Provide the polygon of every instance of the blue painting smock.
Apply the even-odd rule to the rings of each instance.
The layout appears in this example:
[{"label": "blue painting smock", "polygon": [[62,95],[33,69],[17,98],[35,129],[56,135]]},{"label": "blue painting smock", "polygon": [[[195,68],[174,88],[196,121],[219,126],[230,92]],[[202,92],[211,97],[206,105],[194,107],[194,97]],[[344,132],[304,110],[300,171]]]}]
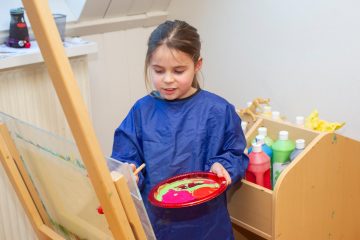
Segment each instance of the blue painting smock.
[{"label": "blue painting smock", "polygon": [[176,209],[167,209],[155,207],[148,202],[148,195],[151,189],[161,181],[179,174],[196,171],[209,171],[213,163],[218,162],[222,164],[229,173],[233,184],[243,177],[248,164],[248,157],[243,153],[247,143],[241,128],[241,121],[233,106],[221,97],[204,90],[199,90],[193,95],[184,99],[169,101],[150,95],[144,97],[136,102],[125,119],[115,133],[112,157],[123,162],[134,163],[137,167],[146,162],[146,167],[139,175],[139,187],[151,222],[157,239],[186,240],[220,240],[233,239],[232,227],[227,209],[226,194],[224,193],[211,201],[195,206]]}]

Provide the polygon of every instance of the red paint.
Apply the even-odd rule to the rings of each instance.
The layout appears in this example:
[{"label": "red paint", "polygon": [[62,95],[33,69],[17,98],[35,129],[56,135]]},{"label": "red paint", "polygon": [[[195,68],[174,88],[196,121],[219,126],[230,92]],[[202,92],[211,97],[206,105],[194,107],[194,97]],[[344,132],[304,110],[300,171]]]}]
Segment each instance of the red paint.
[{"label": "red paint", "polygon": [[19,28],[23,28],[27,27],[26,23],[22,22],[18,22],[20,23],[17,23],[17,27]]},{"label": "red paint", "polygon": [[101,206],[100,205],[97,209],[97,212],[100,214],[104,214],[103,210]]},{"label": "red paint", "polygon": [[203,187],[198,189],[193,192],[193,196],[198,199],[201,198],[202,198],[211,194],[217,190],[217,187],[216,189],[214,188],[207,187]]},{"label": "red paint", "polygon": [[249,181],[257,184],[266,188],[271,189],[270,165],[270,160],[269,156],[262,151],[258,152],[256,152],[252,151],[249,155],[249,165],[246,171],[245,179]]}]

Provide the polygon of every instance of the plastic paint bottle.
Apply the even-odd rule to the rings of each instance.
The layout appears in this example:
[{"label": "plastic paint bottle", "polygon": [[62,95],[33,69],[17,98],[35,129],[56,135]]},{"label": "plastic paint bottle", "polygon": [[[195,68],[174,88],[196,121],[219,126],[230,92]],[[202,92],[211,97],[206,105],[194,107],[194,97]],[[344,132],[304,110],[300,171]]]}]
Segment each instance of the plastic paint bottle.
[{"label": "plastic paint bottle", "polygon": [[[264,141],[265,137],[262,135],[257,135],[255,138],[255,143],[257,143],[261,144],[262,150],[264,153],[268,155],[271,160],[273,153],[272,148],[265,144]],[[252,147],[251,146],[248,150],[249,155],[252,151]]]},{"label": "plastic paint bottle", "polygon": [[303,139],[297,139],[295,142],[295,150],[291,153],[290,157],[290,161],[292,161],[304,150],[305,146],[305,140]]},{"label": "plastic paint bottle", "polygon": [[279,121],[281,120],[280,116],[280,112],[276,111],[273,111],[271,114],[271,116],[272,120]]},{"label": "plastic paint bottle", "polygon": [[262,135],[266,138],[264,138],[264,143],[270,147],[271,147],[274,142],[268,135],[267,137],[267,128],[265,127],[262,127],[258,128],[258,135]]},{"label": "plastic paint bottle", "polygon": [[295,148],[295,144],[293,141],[289,140],[289,133],[286,131],[280,131],[279,134],[278,140],[273,143],[272,148],[273,152],[272,165],[272,182],[274,187],[281,172],[287,167],[290,162],[290,155],[293,151]]},{"label": "plastic paint bottle", "polygon": [[261,116],[270,118],[271,116],[271,106],[267,105],[264,105],[262,111]]},{"label": "plastic paint bottle", "polygon": [[246,129],[248,124],[249,123],[245,121],[241,121],[241,125],[243,133],[245,134],[246,133]]},{"label": "plastic paint bottle", "polygon": [[295,120],[295,124],[300,127],[304,127],[305,123],[304,125],[304,117],[302,116],[296,116]]},{"label": "plastic paint bottle", "polygon": [[271,189],[270,163],[270,159],[268,155],[267,155],[262,151],[261,144],[257,143],[253,143],[252,146],[253,151],[249,154],[249,164],[247,170],[246,169],[245,179],[249,181],[257,184],[266,188]]}]

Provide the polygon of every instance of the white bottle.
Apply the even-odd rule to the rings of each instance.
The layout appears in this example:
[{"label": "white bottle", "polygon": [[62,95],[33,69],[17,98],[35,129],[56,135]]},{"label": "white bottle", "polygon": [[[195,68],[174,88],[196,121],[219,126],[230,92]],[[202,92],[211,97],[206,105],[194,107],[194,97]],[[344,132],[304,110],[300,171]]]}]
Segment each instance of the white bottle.
[{"label": "white bottle", "polygon": [[304,150],[305,146],[305,140],[303,139],[297,139],[295,142],[295,148],[293,152],[291,153],[290,157],[290,161],[292,161]]},{"label": "white bottle", "polygon": [[263,107],[261,115],[265,117],[271,117],[271,106],[267,105],[263,106]]},{"label": "white bottle", "polygon": [[270,147],[271,147],[274,141],[269,137],[267,135],[267,128],[265,127],[259,127],[258,130],[258,135],[261,135],[265,137],[264,140],[265,144],[269,146]]},{"label": "white bottle", "polygon": [[296,116],[295,121],[296,125],[300,127],[304,127],[304,117],[302,116]]},{"label": "white bottle", "polygon": [[267,128],[265,127],[259,127],[258,130],[258,135],[267,136]]},{"label": "white bottle", "polygon": [[272,121],[273,120],[277,121],[281,120],[280,116],[280,112],[278,111],[273,111],[271,114]]},{"label": "white bottle", "polygon": [[241,122],[241,126],[244,134],[245,132],[246,134],[246,130],[248,123],[249,122],[244,121]]}]

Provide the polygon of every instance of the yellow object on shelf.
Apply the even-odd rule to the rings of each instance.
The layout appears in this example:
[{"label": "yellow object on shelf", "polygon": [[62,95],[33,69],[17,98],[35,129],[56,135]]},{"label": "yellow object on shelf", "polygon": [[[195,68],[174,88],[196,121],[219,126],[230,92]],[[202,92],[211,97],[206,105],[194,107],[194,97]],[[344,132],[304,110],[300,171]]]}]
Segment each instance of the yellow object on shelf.
[{"label": "yellow object on shelf", "polygon": [[240,109],[239,113],[241,117],[245,117],[243,116],[248,115],[252,121],[256,121],[256,115],[258,115],[259,114],[257,110],[259,109],[263,109],[263,106],[264,104],[269,105],[270,99],[268,98],[263,98],[259,97],[259,98],[254,99],[248,107],[243,109]]},{"label": "yellow object on shelf", "polygon": [[315,130],[323,132],[332,132],[339,129],[345,125],[345,122],[340,122],[342,123],[336,122],[328,122],[319,118],[319,115],[317,110],[314,110],[306,119],[305,123],[305,127]]}]

